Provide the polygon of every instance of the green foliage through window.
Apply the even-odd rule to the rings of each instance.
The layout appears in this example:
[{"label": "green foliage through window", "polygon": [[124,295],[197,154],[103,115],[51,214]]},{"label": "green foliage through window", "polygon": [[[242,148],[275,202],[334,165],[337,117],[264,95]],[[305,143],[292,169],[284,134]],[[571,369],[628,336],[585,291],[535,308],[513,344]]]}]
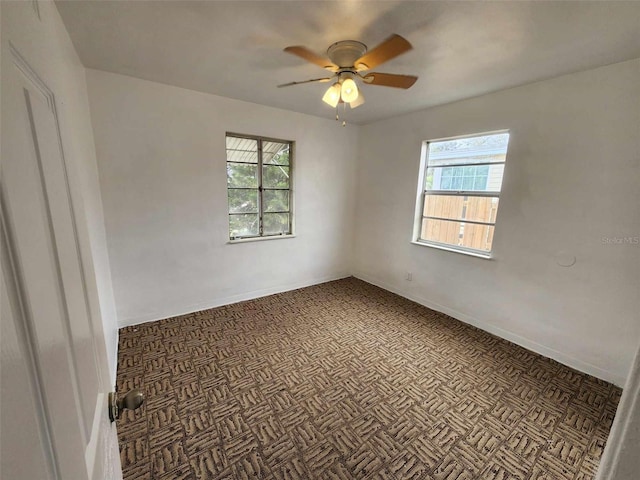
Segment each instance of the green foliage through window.
[{"label": "green foliage through window", "polygon": [[229,231],[230,239],[291,234],[291,164],[292,142],[267,139],[256,137],[247,137],[228,134],[226,138],[228,200],[229,210]]}]

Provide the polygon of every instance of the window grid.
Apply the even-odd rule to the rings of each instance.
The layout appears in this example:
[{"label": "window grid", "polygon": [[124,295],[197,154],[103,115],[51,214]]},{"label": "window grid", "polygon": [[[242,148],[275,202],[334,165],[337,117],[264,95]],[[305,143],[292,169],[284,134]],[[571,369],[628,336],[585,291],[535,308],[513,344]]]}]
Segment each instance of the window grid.
[{"label": "window grid", "polygon": [[[475,156],[462,154],[457,158],[455,153],[448,152],[449,163],[440,159],[441,164],[435,164],[430,157],[431,145],[435,143],[451,142],[451,140],[442,140],[426,142],[425,157],[422,164],[424,174],[416,242],[439,246],[458,251],[484,255],[491,253],[494,232],[508,141],[508,131],[497,133],[476,135],[453,140],[470,141],[481,141],[486,138],[491,143],[490,137],[504,135],[504,148],[490,151],[479,149]],[[490,156],[492,161],[480,161],[484,155]]]},{"label": "window grid", "polygon": [[[266,237],[277,237],[292,234],[293,215],[292,210],[292,184],[291,179],[293,158],[293,142],[284,140],[238,134],[227,133],[226,138],[227,166],[227,188],[229,203],[229,240],[235,240]],[[232,184],[229,165],[238,165],[255,166],[255,171],[256,186],[237,186]],[[231,196],[233,191],[256,191],[256,206],[255,211],[232,211]],[[238,218],[243,215],[255,216],[257,223],[256,234],[249,231],[234,234],[233,217]],[[279,167],[286,178],[286,185],[265,186],[264,172],[266,168]],[[265,202],[265,192],[289,192],[286,196],[286,208],[280,208],[269,210]],[[287,215],[286,223],[281,223],[279,232],[265,232],[265,213],[268,219],[270,215]],[[255,143],[255,149],[229,148],[229,140],[234,141],[250,140]],[[264,148],[265,143],[273,147],[280,146],[278,150],[265,153]],[[279,161],[281,155],[286,154],[288,163],[283,163]],[[266,155],[272,156],[265,162]],[[275,155],[279,158],[274,162]]]}]

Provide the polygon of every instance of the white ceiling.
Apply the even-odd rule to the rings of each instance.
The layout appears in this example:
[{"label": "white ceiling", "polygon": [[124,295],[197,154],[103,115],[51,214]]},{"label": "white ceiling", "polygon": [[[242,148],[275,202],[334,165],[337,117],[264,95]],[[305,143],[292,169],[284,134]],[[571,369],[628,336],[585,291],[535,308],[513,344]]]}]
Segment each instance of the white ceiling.
[{"label": "white ceiling", "polygon": [[323,70],[281,50],[288,45],[303,45],[321,54],[333,42],[346,39],[360,40],[372,48],[392,33],[401,34],[413,44],[413,50],[375,69],[381,72],[419,75],[419,81],[408,91],[366,84],[362,89],[367,104],[346,113],[349,122],[363,123],[568,73],[640,57],[640,2],[535,1],[531,2],[335,1],[83,1],[57,1],[57,5],[84,66],[247,101],[330,118],[335,117],[335,110],[320,101],[327,84],[309,84],[277,89],[276,84],[325,76]]}]

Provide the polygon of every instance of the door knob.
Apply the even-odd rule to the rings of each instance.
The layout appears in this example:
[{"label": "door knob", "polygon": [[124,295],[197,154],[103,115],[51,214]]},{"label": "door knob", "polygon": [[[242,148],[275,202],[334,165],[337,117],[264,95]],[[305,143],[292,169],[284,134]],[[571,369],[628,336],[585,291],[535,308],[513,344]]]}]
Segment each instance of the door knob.
[{"label": "door knob", "polygon": [[120,399],[118,399],[116,392],[110,392],[108,401],[109,405],[109,417],[112,423],[113,422],[120,417],[122,410],[127,409],[134,410],[140,407],[144,401],[144,395],[139,389],[131,389],[125,396]]}]

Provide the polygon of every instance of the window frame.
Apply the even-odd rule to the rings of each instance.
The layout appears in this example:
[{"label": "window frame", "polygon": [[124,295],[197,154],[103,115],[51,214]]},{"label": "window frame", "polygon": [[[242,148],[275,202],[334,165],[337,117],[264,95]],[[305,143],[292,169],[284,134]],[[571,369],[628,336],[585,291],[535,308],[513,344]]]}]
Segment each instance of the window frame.
[{"label": "window frame", "polygon": [[[230,187],[228,181],[228,174],[226,187],[227,199],[227,227],[228,243],[242,243],[250,241],[257,241],[295,237],[294,228],[293,181],[293,170],[295,141],[263,136],[253,135],[231,132],[225,132],[225,164],[227,167],[229,163],[244,163],[242,162],[229,162],[227,154],[227,138],[231,137],[256,141],[257,145],[257,175],[258,185],[256,189],[258,192],[258,235],[231,236],[230,226],[230,219],[232,215],[241,215],[246,213],[230,213],[229,191],[235,189],[254,189],[249,187]],[[289,163],[287,166],[289,170],[289,183],[288,188],[266,188],[266,190],[289,191],[288,200],[289,207],[288,211],[268,212],[264,212],[263,208],[264,200],[263,173],[263,142],[271,142],[285,144],[289,144]],[[288,213],[289,217],[288,229],[288,233],[264,234],[264,230],[263,219],[264,213]],[[271,164],[267,163],[266,165],[271,165],[278,166],[278,164]],[[245,163],[252,164],[250,161]]]},{"label": "window frame", "polygon": [[[493,240],[489,251],[425,239],[421,238],[424,219],[428,219],[457,222],[463,225],[469,224],[493,226],[495,235],[498,217],[498,210],[494,222],[485,222],[473,220],[465,220],[437,217],[424,215],[425,206],[428,195],[434,195],[462,197],[474,197],[497,198],[499,203],[501,196],[509,144],[511,132],[507,129],[470,134],[426,140],[422,142],[416,201],[416,208],[414,222],[414,228],[411,243],[418,245],[459,253],[486,259],[493,259]],[[428,189],[425,184],[429,166],[429,144],[434,143],[503,134],[509,135],[504,162],[455,163],[438,166],[431,165],[431,168],[461,167],[468,166],[503,165],[503,176],[499,191],[459,190],[442,190]]]}]

